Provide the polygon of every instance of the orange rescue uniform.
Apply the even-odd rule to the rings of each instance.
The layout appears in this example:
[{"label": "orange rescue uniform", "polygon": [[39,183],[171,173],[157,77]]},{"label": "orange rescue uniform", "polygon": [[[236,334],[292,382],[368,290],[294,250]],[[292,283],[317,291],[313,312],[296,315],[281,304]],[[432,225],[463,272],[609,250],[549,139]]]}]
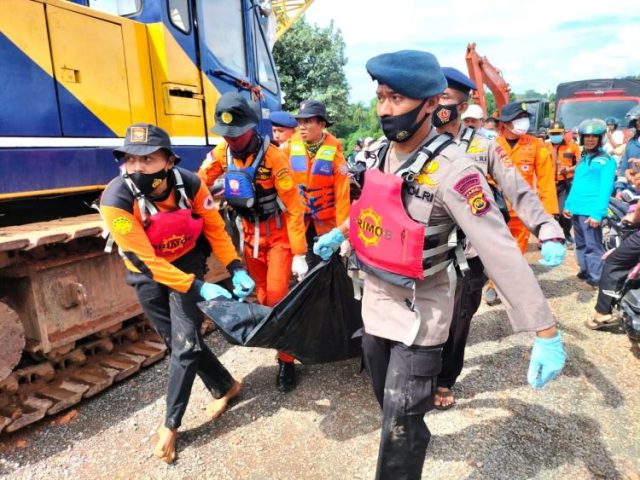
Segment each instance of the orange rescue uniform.
[{"label": "orange rescue uniform", "polygon": [[[307,249],[302,211],[298,196],[295,182],[285,153],[273,144],[269,144],[262,160],[256,169],[255,183],[266,190],[275,188],[280,199],[286,210],[259,222],[258,256],[254,258],[255,227],[254,219],[242,217],[245,245],[244,253],[249,273],[256,283],[256,292],[259,303],[272,307],[286,295],[291,277],[291,267],[293,255],[304,255]],[[227,171],[227,144],[223,141],[211,151],[199,169],[198,174],[208,186],[212,186],[216,179]],[[252,154],[245,161],[233,158],[234,165],[241,168],[251,165],[255,158]]]},{"label": "orange rescue uniform", "polygon": [[[176,256],[169,251],[162,256],[157,256],[151,243],[145,232],[139,206],[122,177],[117,177],[109,183],[101,199],[100,210],[107,227],[115,242],[126,257],[124,261],[126,268],[133,272],[145,274],[157,282],[185,294],[194,284],[195,274],[186,273],[176,267],[171,263],[193,250],[196,246]],[[190,201],[192,213],[203,219],[203,234],[212,248],[213,252],[223,265],[228,267],[235,261],[239,265],[239,260],[232,242],[226,232],[224,222],[216,208],[208,189],[193,173],[178,167],[173,167],[179,170],[185,186],[185,190]],[[179,209],[174,187],[167,198],[153,203],[159,212],[171,212]]]},{"label": "orange rescue uniform", "polygon": [[[527,134],[521,136],[512,148],[505,137],[501,135],[496,138],[496,142],[505,150],[518,171],[534,191],[536,191],[546,212],[551,215],[557,215],[559,211],[555,182],[555,167],[550,153],[542,140]],[[508,225],[513,236],[516,240],[520,249],[524,253],[527,248],[530,233],[522,221],[518,217],[511,207],[509,213],[511,218]]]},{"label": "orange rescue uniform", "polygon": [[[581,156],[581,149],[575,142],[565,140],[558,145],[550,144],[552,143],[547,144],[547,148],[549,149],[553,159],[556,177],[556,182],[560,182],[573,179],[574,173],[573,169],[576,165]],[[573,170],[563,173],[560,173],[561,167],[570,168]]]},{"label": "orange rescue uniform", "polygon": [[349,217],[350,202],[349,191],[348,167],[339,140],[326,131],[323,143],[313,157],[309,154],[299,133],[294,134],[289,141],[288,154],[300,197],[305,209],[305,222],[307,229],[312,223],[317,235],[321,235],[344,223]]}]

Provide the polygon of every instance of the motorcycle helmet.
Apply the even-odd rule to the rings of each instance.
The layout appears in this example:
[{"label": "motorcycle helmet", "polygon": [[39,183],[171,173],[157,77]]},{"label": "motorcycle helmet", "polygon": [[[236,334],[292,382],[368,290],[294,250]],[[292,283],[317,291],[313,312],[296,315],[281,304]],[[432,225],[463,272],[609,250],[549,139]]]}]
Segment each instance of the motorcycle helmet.
[{"label": "motorcycle helmet", "polygon": [[612,116],[605,118],[605,122],[607,126],[612,125],[616,128],[618,127],[618,120],[614,117],[610,117]]},{"label": "motorcycle helmet", "polygon": [[628,122],[628,128],[636,128],[636,122],[640,117],[640,105],[638,105],[629,110],[625,116],[625,117]]},{"label": "motorcycle helmet", "polygon": [[607,126],[605,122],[600,119],[595,118],[593,119],[588,119],[581,122],[578,128],[578,132],[580,141],[580,145],[584,145],[583,138],[584,135],[594,135],[599,136],[599,145],[602,145],[603,138],[607,130]]}]

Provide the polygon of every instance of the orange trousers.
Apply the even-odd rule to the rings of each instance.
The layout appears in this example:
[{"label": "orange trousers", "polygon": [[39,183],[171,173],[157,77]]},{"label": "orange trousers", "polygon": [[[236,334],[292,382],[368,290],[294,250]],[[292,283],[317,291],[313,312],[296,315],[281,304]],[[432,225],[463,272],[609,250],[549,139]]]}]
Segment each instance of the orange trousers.
[{"label": "orange trousers", "polygon": [[[253,252],[254,224],[242,221],[245,233],[245,244],[244,253],[248,272],[254,281],[257,299],[260,304],[271,307],[276,304],[287,294],[292,273],[291,268],[293,255],[290,246],[284,217],[281,216],[281,228],[277,228],[274,217],[261,223],[258,258],[253,258]],[[286,362],[293,362],[294,358],[284,352],[278,352],[278,358]]]},{"label": "orange trousers", "polygon": [[526,252],[528,246],[530,233],[522,221],[516,216],[512,216],[508,222],[508,226],[511,233],[517,243],[519,248],[523,254]]}]

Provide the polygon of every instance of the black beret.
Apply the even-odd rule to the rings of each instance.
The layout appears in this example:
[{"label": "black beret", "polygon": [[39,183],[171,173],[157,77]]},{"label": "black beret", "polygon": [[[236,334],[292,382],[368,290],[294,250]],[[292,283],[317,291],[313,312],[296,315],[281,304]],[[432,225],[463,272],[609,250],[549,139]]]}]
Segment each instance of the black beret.
[{"label": "black beret", "polygon": [[452,67],[442,67],[442,71],[446,78],[448,83],[448,87],[468,94],[470,90],[477,90],[477,86],[470,78],[460,71]]},{"label": "black beret", "polygon": [[411,50],[404,50],[396,52],[382,54],[368,60],[366,68],[372,79],[391,88],[395,91],[405,96],[416,99],[422,99],[441,94],[447,87],[446,79],[435,56],[427,52]]}]

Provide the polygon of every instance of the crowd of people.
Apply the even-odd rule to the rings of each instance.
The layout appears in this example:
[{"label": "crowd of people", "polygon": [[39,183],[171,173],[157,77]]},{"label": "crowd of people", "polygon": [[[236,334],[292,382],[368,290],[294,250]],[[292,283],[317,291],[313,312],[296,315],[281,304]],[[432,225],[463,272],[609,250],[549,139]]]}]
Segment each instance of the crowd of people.
[{"label": "crowd of people", "polygon": [[[640,241],[632,237],[608,258],[603,270],[602,223],[612,191],[638,193],[635,181],[640,149],[637,133],[627,144],[600,119],[587,119],[580,125],[577,145],[559,121],[551,124],[546,141],[529,134],[531,116],[525,103],[514,102],[503,107],[497,117],[486,118],[480,106],[469,103],[475,84],[459,70],[440,66],[436,58],[427,52],[405,50],[376,56],[367,62],[366,69],[377,85],[377,113],[385,137],[361,139],[347,160],[340,141],[326,130],[333,124],[322,101],[304,100],[297,113],[271,112],[272,137],[259,135],[260,108],[240,93],[224,93],[216,104],[213,132],[223,137],[195,173],[180,167],[167,132],[152,124],[131,124],[122,147],[113,150],[122,173],[109,184],[99,207],[127,268],[127,282],[134,287],[143,310],[171,350],[165,415],[154,453],[168,464],[176,459],[176,438],[196,374],[214,397],[206,410],[210,420],[219,417],[242,389],[202,339],[197,301],[233,297],[224,287],[204,281],[205,258],[212,253],[230,272],[235,297],[242,300],[254,292],[259,303],[271,307],[287,295],[293,278],[301,280],[311,268],[335,255],[352,251],[351,263],[365,274],[362,302],[362,353],[383,417],[376,478],[420,478],[430,436],[423,414],[434,408],[447,409],[456,405],[452,389],[462,370],[470,323],[483,298],[492,305],[504,299],[514,331],[536,331],[527,378],[531,386],[538,389],[561,373],[566,358],[558,326],[536,279],[524,256],[532,232],[541,245],[541,264],[552,268],[564,262],[567,247],[575,248],[581,280],[601,288],[591,329],[607,322],[612,310],[606,292],[615,291],[639,253]],[[224,201],[242,218],[240,246],[233,245],[209,188],[224,175]],[[295,359],[286,352],[278,352],[277,388],[286,393],[296,388]],[[360,197],[350,198],[350,165],[363,162]],[[628,222],[640,223],[640,209],[627,217]],[[616,180],[616,154],[620,157]]]}]

